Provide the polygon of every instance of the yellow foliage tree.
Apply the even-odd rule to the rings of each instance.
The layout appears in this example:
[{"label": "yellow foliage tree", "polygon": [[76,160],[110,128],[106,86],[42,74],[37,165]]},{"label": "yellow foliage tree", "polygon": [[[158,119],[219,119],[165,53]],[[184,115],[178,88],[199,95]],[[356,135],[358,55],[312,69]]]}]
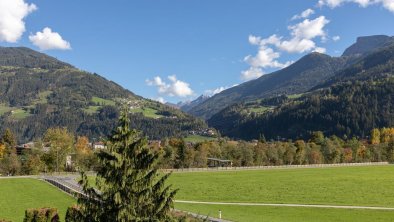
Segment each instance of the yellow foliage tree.
[{"label": "yellow foliage tree", "polygon": [[6,148],[4,144],[0,144],[0,159],[2,159],[4,157]]},{"label": "yellow foliage tree", "polygon": [[87,154],[91,152],[91,150],[89,144],[89,139],[87,137],[83,136],[82,137],[78,137],[76,142],[75,146],[77,153],[83,154]]},{"label": "yellow foliage tree", "polygon": [[50,147],[49,154],[51,161],[46,164],[50,165],[52,170],[56,169],[57,170],[64,170],[66,161],[66,156],[73,152],[74,138],[73,134],[68,131],[67,128],[51,128],[46,131],[44,137],[43,142]]},{"label": "yellow foliage tree", "polygon": [[390,141],[391,137],[393,137],[394,135],[394,128],[382,128],[380,132],[381,137],[380,142],[385,143],[391,142]]},{"label": "yellow foliage tree", "polygon": [[371,143],[374,144],[380,144],[380,130],[376,128],[372,130],[371,133]]}]

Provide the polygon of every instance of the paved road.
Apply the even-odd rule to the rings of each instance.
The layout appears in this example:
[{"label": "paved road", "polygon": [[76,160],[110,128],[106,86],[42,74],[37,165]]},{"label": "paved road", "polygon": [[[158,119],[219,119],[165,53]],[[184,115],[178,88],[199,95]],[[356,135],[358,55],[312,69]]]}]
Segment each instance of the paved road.
[{"label": "paved road", "polygon": [[174,202],[179,203],[197,204],[218,205],[228,205],[249,206],[265,206],[286,207],[297,207],[318,208],[327,208],[348,209],[358,209],[379,210],[394,210],[394,208],[386,207],[380,207],[360,206],[351,206],[331,205],[316,205],[310,204],[312,205],[306,204],[284,204],[264,203],[241,203],[221,202],[211,202],[193,201],[181,200],[177,200]]}]

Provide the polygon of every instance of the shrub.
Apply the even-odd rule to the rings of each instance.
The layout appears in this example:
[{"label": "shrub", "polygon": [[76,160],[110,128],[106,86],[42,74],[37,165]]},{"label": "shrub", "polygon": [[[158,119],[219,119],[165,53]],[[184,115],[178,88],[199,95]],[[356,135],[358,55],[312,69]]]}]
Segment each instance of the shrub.
[{"label": "shrub", "polygon": [[59,220],[58,212],[56,208],[40,208],[38,209],[28,209],[25,211],[25,215],[24,222],[58,222]]},{"label": "shrub", "polygon": [[65,220],[67,222],[80,222],[82,221],[81,216],[82,216],[80,211],[78,207],[76,206],[72,206],[67,209]]}]

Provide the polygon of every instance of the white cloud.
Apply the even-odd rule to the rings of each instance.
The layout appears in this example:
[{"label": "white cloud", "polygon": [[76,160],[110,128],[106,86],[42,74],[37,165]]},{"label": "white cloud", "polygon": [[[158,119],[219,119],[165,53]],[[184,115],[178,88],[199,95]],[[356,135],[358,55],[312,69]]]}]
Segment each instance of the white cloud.
[{"label": "white cloud", "polygon": [[154,100],[159,102],[163,104],[167,103],[166,102],[166,101],[163,97],[159,97],[155,99]]},{"label": "white cloud", "polygon": [[176,96],[177,97],[185,97],[193,95],[193,90],[190,88],[189,83],[184,82],[177,79],[175,75],[172,75],[167,77],[169,81],[169,83],[164,82],[159,76],[154,77],[153,80],[146,80],[146,83],[150,86],[156,86],[158,90],[159,94],[168,96],[172,97]]},{"label": "white cloud", "polygon": [[322,53],[326,53],[326,49],[321,47],[317,47],[312,51],[315,52]]},{"label": "white cloud", "polygon": [[280,53],[276,52],[271,48],[264,46],[266,45],[261,45],[256,56],[252,57],[254,56],[249,55],[244,58],[245,63],[246,62],[253,67],[259,67],[268,68],[266,67],[275,68],[281,68],[285,65],[275,60],[280,57]]},{"label": "white cloud", "polygon": [[316,46],[315,42],[309,39],[292,38],[291,40],[281,42],[281,44],[277,47],[280,49],[289,53],[302,53],[306,52],[311,51],[316,48]]},{"label": "white cloud", "polygon": [[251,66],[248,69],[241,72],[241,79],[245,81],[251,80],[259,77],[265,74],[264,69],[269,68],[284,68],[293,63],[293,61],[281,62],[279,60],[281,56],[281,52],[294,53],[302,53],[315,51],[316,52],[324,53],[327,49],[317,46],[314,40],[315,38],[320,37],[324,41],[327,35],[324,29],[329,22],[324,16],[320,16],[312,20],[306,18],[303,21],[288,27],[290,33],[290,37],[286,39],[282,36],[272,35],[268,38],[264,38],[257,36],[250,35],[248,39],[249,43],[253,45],[258,45],[259,48],[257,54],[254,56],[249,55],[244,58],[245,62]]},{"label": "white cloud", "polygon": [[316,37],[321,36],[322,37],[326,35],[324,28],[330,21],[325,18],[325,16],[319,16],[319,17],[313,20],[305,19],[304,21],[293,26],[289,26],[289,29],[292,30],[292,35],[297,38],[304,39],[312,39]]},{"label": "white cloud", "polygon": [[382,0],[383,7],[390,11],[394,13],[394,0]]},{"label": "white cloud", "polygon": [[21,37],[25,31],[25,23],[23,20],[26,16],[37,9],[36,5],[32,4],[25,3],[24,0],[0,0],[0,42],[7,42],[14,43],[18,41]]},{"label": "white cloud", "polygon": [[229,87],[222,87],[224,86],[220,87],[215,89],[207,90],[204,91],[204,95],[208,96],[212,96],[221,92],[227,89]]},{"label": "white cloud", "polygon": [[29,39],[35,46],[39,47],[40,50],[49,50],[54,49],[67,50],[71,49],[71,47],[70,43],[64,40],[59,33],[55,32],[52,32],[51,28],[45,27],[42,32],[38,32],[34,35],[30,34]]},{"label": "white cloud", "polygon": [[332,38],[333,42],[334,40],[335,42],[340,40],[340,36],[333,36]]},{"label": "white cloud", "polygon": [[235,84],[230,87],[228,86],[222,86],[215,89],[206,90],[204,91],[204,95],[208,96],[212,96],[221,92],[232,87],[234,87],[238,85],[239,84]]},{"label": "white cloud", "polygon": [[309,17],[309,16],[314,14],[315,12],[315,11],[309,8],[307,9],[300,14],[294,15],[291,19],[291,20],[304,19]]},{"label": "white cloud", "polygon": [[318,5],[319,7],[326,6],[330,7],[331,8],[335,8],[340,6],[346,3],[353,3],[357,4],[361,7],[367,7],[371,5],[380,5],[382,6],[389,11],[394,13],[394,0],[319,0]]},{"label": "white cloud", "polygon": [[241,79],[245,81],[247,81],[259,78],[260,77],[264,74],[265,74],[262,69],[258,67],[253,67],[253,66],[246,70],[241,72]]}]

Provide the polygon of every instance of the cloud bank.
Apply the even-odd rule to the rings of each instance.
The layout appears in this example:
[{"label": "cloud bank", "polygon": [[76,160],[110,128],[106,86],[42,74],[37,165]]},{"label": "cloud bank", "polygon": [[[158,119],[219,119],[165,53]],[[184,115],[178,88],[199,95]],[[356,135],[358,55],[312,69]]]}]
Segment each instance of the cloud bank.
[{"label": "cloud bank", "polygon": [[384,8],[388,10],[393,13],[394,13],[394,0],[319,0],[318,3],[318,7],[327,6],[331,8],[335,8],[340,6],[346,3],[353,3],[357,4],[361,7],[367,7],[371,5],[380,5]]}]

